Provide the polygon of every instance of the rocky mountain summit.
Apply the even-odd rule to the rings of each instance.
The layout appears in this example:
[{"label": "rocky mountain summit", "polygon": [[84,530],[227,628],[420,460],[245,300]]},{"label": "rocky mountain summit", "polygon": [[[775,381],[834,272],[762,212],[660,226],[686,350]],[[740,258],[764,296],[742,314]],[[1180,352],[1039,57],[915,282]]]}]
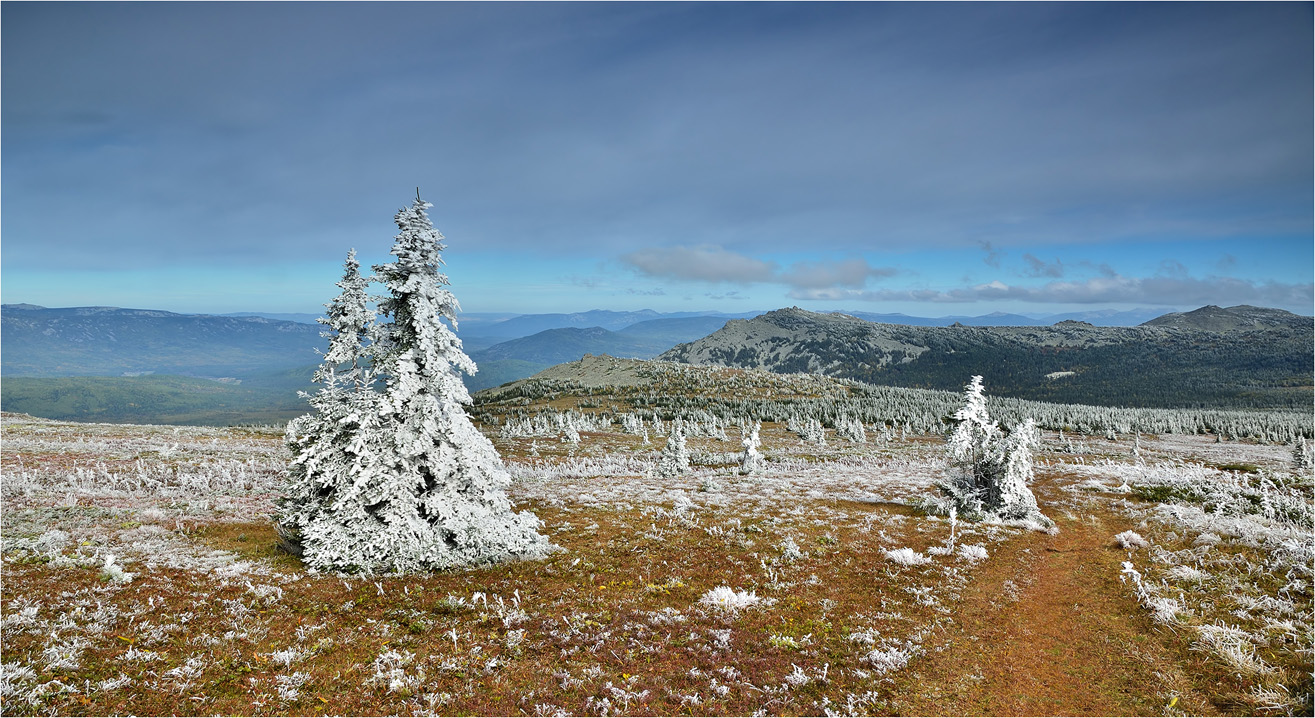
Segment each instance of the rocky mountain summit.
[{"label": "rocky mountain summit", "polygon": [[1191,312],[1167,314],[1145,322],[1142,326],[1165,327],[1221,332],[1270,328],[1311,329],[1312,318],[1300,316],[1283,310],[1245,305],[1223,308],[1213,305],[1207,305]]}]

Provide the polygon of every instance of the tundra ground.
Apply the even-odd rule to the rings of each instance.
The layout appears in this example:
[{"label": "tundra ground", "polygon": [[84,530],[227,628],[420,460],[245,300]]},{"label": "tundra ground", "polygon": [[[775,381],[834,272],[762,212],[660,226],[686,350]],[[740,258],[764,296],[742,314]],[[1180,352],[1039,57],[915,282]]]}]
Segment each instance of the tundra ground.
[{"label": "tundra ground", "polygon": [[73,424],[4,416],[1,706],[6,714],[506,714],[1310,714],[1312,689],[1311,478],[1293,473],[1285,447],[1177,436],[1132,438],[1046,437],[1033,489],[1059,533],[921,515],[908,502],[931,492],[944,469],[939,438],[803,441],[777,424],[763,425],[763,470],[742,476],[730,460],[739,442],[691,439],[697,463],[689,474],[663,479],[652,474],[660,441],[609,432],[582,432],[579,443],[530,438],[496,439],[516,479],[509,492],[519,508],[535,511],[559,551],[544,560],[417,576],[314,575],[277,549],[269,518],[286,455],[277,431]]}]

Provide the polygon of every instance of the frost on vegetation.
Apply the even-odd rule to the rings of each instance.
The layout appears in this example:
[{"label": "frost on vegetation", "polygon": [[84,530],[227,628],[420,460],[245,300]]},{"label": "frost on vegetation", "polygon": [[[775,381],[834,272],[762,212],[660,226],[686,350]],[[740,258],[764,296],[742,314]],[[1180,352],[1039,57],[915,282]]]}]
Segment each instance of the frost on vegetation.
[{"label": "frost on vegetation", "polygon": [[720,586],[706,592],[699,600],[700,604],[713,609],[725,612],[732,613],[766,602],[771,602],[771,599],[763,599],[759,597],[752,591],[736,591],[726,586]]},{"label": "frost on vegetation", "polygon": [[811,682],[812,678],[805,673],[798,665],[791,664],[793,671],[784,678],[785,682],[795,688],[801,687]]},{"label": "frost on vegetation", "polygon": [[369,682],[385,686],[389,692],[398,693],[410,693],[424,681],[425,675],[423,669],[417,671],[416,675],[407,675],[405,668],[414,660],[414,654],[406,651],[398,651],[390,650],[378,655],[373,664],[374,673]]},{"label": "frost on vegetation", "polygon": [[1114,538],[1115,543],[1121,548],[1129,550],[1135,550],[1147,547],[1151,544],[1142,536],[1136,532],[1129,530],[1116,535]]},{"label": "frost on vegetation", "polygon": [[103,580],[119,584],[125,584],[131,582],[136,574],[124,571],[122,567],[115,562],[116,560],[114,554],[105,554],[103,564],[101,568],[100,574]]},{"label": "frost on vegetation", "polygon": [[960,544],[958,548],[958,555],[964,559],[973,562],[983,561],[989,557],[988,551],[983,545],[977,544]]},{"label": "frost on vegetation", "polygon": [[1257,684],[1246,697],[1251,704],[1261,711],[1274,712],[1291,712],[1297,705],[1297,701],[1290,693],[1285,686],[1269,687]]},{"label": "frost on vegetation", "polygon": [[917,649],[912,643],[898,644],[892,642],[887,645],[874,649],[863,656],[862,662],[870,667],[879,675],[884,675],[904,668],[915,654]]},{"label": "frost on vegetation", "polygon": [[276,687],[279,700],[290,703],[297,701],[300,697],[300,689],[310,678],[309,674],[302,672],[296,672],[290,675],[276,675]]},{"label": "frost on vegetation", "polygon": [[660,457],[657,468],[657,475],[664,477],[671,477],[678,476],[689,471],[689,455],[684,434],[684,424],[678,419],[669,435]]},{"label": "frost on vegetation", "polygon": [[82,652],[89,644],[86,639],[76,636],[61,641],[56,637],[52,636],[52,643],[45,648],[42,652],[46,672],[75,670],[79,668]]},{"label": "frost on vegetation", "polygon": [[907,547],[893,550],[883,549],[883,553],[888,560],[901,565],[908,566],[915,566],[929,564],[933,559]]},{"label": "frost on vegetation", "polygon": [[802,551],[798,545],[792,537],[787,537],[776,546],[780,552],[780,562],[787,564],[793,563],[806,557],[806,553]]},{"label": "frost on vegetation", "polygon": [[1315,470],[1315,452],[1307,442],[1304,436],[1298,436],[1293,446],[1292,457],[1292,465],[1299,473],[1308,474]]},{"label": "frost on vegetation", "polygon": [[1198,633],[1198,640],[1193,644],[1193,648],[1214,654],[1235,670],[1245,675],[1267,674],[1273,671],[1257,653],[1251,635],[1242,629],[1220,623],[1195,626]]},{"label": "frost on vegetation", "polygon": [[294,663],[300,662],[310,655],[309,653],[294,646],[283,650],[272,652],[269,656],[271,663],[286,667],[290,667]]},{"label": "frost on vegetation", "polygon": [[742,453],[739,460],[741,473],[748,474],[753,473],[759,469],[762,459],[759,449],[761,445],[760,433],[761,427],[761,422],[756,422],[750,431],[742,428]]},{"label": "frost on vegetation", "polygon": [[29,603],[17,598],[10,606],[10,611],[0,619],[0,634],[18,633],[27,630],[40,630],[38,623],[38,617],[40,609],[40,602]]},{"label": "frost on vegetation", "polygon": [[315,411],[288,423],[287,444],[293,455],[276,520],[284,545],[318,571],[409,572],[541,556],[553,550],[533,513],[514,513],[505,492],[511,480],[491,442],[473,426],[464,409],[471,401],[458,373],[476,371],[455,333],[458,304],[440,270],[443,245],[425,210],[431,205],[418,198],[394,217],[400,230],[393,247],[394,262],[374,266],[373,278],[389,291],[378,304],[378,315],[367,307],[366,285],[354,256],[349,254],[339,297],[327,306],[330,347],[316,376],[321,388],[308,398]]},{"label": "frost on vegetation", "polygon": [[25,687],[34,682],[38,674],[31,668],[19,662],[0,663],[0,696],[8,700],[23,695]]},{"label": "frost on vegetation", "polygon": [[127,662],[140,662],[142,663],[155,661],[160,659],[160,655],[154,651],[139,648],[135,646],[130,646],[128,650],[119,657],[119,660]]},{"label": "frost on vegetation", "polygon": [[1206,581],[1209,577],[1207,573],[1199,569],[1192,566],[1182,565],[1174,565],[1165,573],[1169,579],[1182,582],[1198,584]]},{"label": "frost on vegetation", "polygon": [[981,376],[974,376],[965,389],[965,405],[955,413],[956,425],[947,442],[950,471],[945,479],[937,484],[957,513],[964,516],[1030,522],[1043,530],[1055,525],[1040,512],[1035,498],[1028,485],[1033,479],[1033,454],[1039,445],[1038,431],[1032,419],[1024,419],[1008,434],[1002,431],[987,411]]}]

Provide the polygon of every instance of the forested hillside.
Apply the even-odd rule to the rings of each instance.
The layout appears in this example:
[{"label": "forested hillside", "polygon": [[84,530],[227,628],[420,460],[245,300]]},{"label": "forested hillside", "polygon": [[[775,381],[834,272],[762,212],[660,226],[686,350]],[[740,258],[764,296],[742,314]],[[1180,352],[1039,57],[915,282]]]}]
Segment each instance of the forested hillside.
[{"label": "forested hillside", "polygon": [[[795,308],[778,310],[752,320],[733,321],[712,335],[665,352],[660,359],[698,364],[768,369],[777,372],[815,372],[882,385],[954,390],[975,373],[991,376],[994,391],[1000,395],[1055,402],[1140,407],[1309,407],[1312,400],[1312,320],[1285,312],[1244,306],[1226,310],[1213,307],[1174,317],[1169,326],[1156,325],[1159,319],[1138,327],[1098,327],[1070,320],[1048,327],[918,327],[878,324],[843,315],[818,314]],[[1207,315],[1216,330],[1198,328]]]}]

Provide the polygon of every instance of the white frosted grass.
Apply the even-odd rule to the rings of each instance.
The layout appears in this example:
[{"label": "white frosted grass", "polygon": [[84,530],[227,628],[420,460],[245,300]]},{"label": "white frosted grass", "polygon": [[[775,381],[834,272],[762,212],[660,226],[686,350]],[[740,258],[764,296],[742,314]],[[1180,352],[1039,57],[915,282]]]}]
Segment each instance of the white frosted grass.
[{"label": "white frosted grass", "polygon": [[958,555],[964,559],[974,563],[980,561],[987,559],[989,556],[988,550],[982,545],[978,544],[960,544],[958,548]]},{"label": "white frosted grass", "polygon": [[1245,675],[1267,674],[1274,671],[1257,653],[1256,648],[1249,633],[1237,627],[1219,623],[1197,626],[1198,640],[1193,644],[1193,648],[1213,653],[1234,669]]},{"label": "white frosted grass", "polygon": [[898,549],[892,550],[883,549],[883,553],[888,560],[895,563],[906,566],[915,566],[928,564],[932,562],[931,558],[906,547]]},{"label": "white frosted grass", "polygon": [[720,611],[732,613],[757,605],[764,602],[754,591],[736,591],[727,586],[720,586],[706,592],[699,600],[699,604]]},{"label": "white frosted grass", "polygon": [[1186,565],[1173,565],[1165,574],[1167,578],[1174,581],[1197,584],[1205,582],[1209,577],[1207,573],[1195,567]]},{"label": "white frosted grass", "polygon": [[276,675],[276,688],[279,699],[285,702],[294,702],[300,698],[300,687],[306,683],[310,678],[309,674],[302,672],[296,672],[290,675]]},{"label": "white frosted grass", "polygon": [[1116,535],[1114,538],[1115,543],[1121,548],[1131,550],[1135,550],[1147,547],[1150,545],[1146,539],[1136,532],[1129,530]]},{"label": "white frosted grass", "polygon": [[[667,504],[675,492],[687,493],[700,506],[731,507],[757,506],[762,508],[801,501],[828,501],[837,499],[867,503],[904,503],[929,491],[944,466],[939,459],[894,459],[876,455],[838,457],[832,460],[779,459],[761,462],[754,475],[740,476],[737,469],[718,470],[695,467],[689,473],[667,478],[656,476],[653,470],[654,461],[623,454],[611,454],[600,457],[581,457],[556,463],[540,462],[511,462],[507,468],[515,480],[508,493],[519,500],[536,500],[558,505],[622,509]],[[720,488],[715,492],[702,492],[698,489],[709,479],[714,479]]]},{"label": "white frosted grass", "polygon": [[21,696],[26,692],[26,687],[36,680],[37,672],[30,667],[16,661],[0,663],[0,696],[9,699]]},{"label": "white frosted grass", "polygon": [[374,674],[369,680],[373,683],[385,686],[388,691],[394,693],[411,692],[424,682],[425,676],[423,668],[413,675],[408,675],[405,668],[412,663],[415,657],[412,652],[390,650],[378,655],[373,664]]},{"label": "white frosted grass", "polygon": [[899,645],[891,644],[884,647],[874,649],[865,655],[861,660],[870,667],[879,675],[884,675],[904,668],[916,652],[916,648],[910,644]]},{"label": "white frosted grass", "polygon": [[270,653],[269,656],[270,662],[281,666],[288,667],[303,660],[310,655],[308,652],[297,647],[293,646],[283,650]]}]

